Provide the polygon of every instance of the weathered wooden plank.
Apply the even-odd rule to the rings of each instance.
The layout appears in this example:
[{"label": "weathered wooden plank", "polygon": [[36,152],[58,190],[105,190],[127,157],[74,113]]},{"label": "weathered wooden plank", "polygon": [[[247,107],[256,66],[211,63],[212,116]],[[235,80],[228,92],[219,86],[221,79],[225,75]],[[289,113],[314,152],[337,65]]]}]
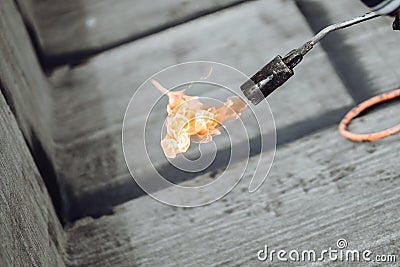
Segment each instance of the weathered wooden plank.
[{"label": "weathered wooden plank", "polygon": [[20,128],[23,133],[34,156],[35,161],[45,180],[58,211],[62,213],[62,190],[59,190],[58,182],[53,171],[54,147],[52,132],[53,130],[53,101],[51,97],[50,87],[47,79],[43,73],[39,64],[20,14],[12,0],[4,0],[0,7],[0,85],[7,102],[11,107],[16,117]]},{"label": "weathered wooden plank", "polygon": [[[72,266],[105,264],[116,266],[134,265],[139,266],[227,266],[258,266],[257,251],[268,245],[270,249],[296,249],[300,251],[313,249],[319,252],[330,247],[336,249],[336,240],[344,237],[348,242],[348,249],[370,250],[375,254],[388,254],[400,256],[399,190],[400,186],[399,165],[400,148],[398,136],[372,143],[352,143],[340,137],[335,126],[320,133],[304,138],[279,149],[268,179],[257,193],[248,194],[248,178],[258,162],[250,161],[249,173],[244,175],[244,180],[229,194],[221,200],[209,205],[194,209],[174,208],[160,203],[147,196],[129,202],[115,208],[114,214],[97,219],[87,218],[77,221],[74,227],[67,231],[69,239],[68,246]],[[357,132],[385,127],[399,122],[398,117],[392,115],[400,111],[399,101],[393,106],[359,119],[351,126]],[[376,263],[326,262],[317,264],[323,266],[376,266]],[[202,185],[215,179],[211,173],[182,184],[186,186]],[[310,262],[278,263],[283,266],[310,266]],[[227,172],[233,176],[237,175],[239,164]],[[208,198],[206,195],[192,195],[194,199]],[[388,263],[384,266],[396,266]]]},{"label": "weathered wooden plank", "polygon": [[32,26],[36,34],[43,55],[48,57],[74,53],[99,50],[122,43],[127,40],[137,38],[202,15],[242,2],[243,0],[200,1],[192,0],[176,0],[170,1],[158,0],[154,1],[138,0],[134,1],[124,0],[113,1],[103,0],[89,0],[57,1],[45,2],[38,0],[18,0],[24,15]]},{"label": "weathered wooden plank", "polygon": [[0,266],[64,266],[64,232],[58,220],[45,186],[14,117],[2,94],[0,94],[0,177],[0,241]]},{"label": "weathered wooden plank", "polygon": [[[392,24],[393,18],[387,17],[381,17],[343,30],[332,34],[325,39],[322,43],[324,48],[340,76],[349,90],[357,101],[361,101],[378,93],[397,88],[400,86],[400,72],[398,67],[400,52],[399,48],[400,38],[400,33],[392,31]],[[296,0],[299,6],[314,31],[318,31],[328,25],[349,19],[362,14],[368,12],[368,8],[363,5],[360,1],[349,1],[345,0],[333,1],[303,0]]]},{"label": "weathered wooden plank", "polygon": [[[312,35],[292,1],[270,1],[252,2],[175,28],[104,53],[92,59],[86,64],[70,69],[64,68],[54,73],[52,80],[56,88],[54,96],[58,108],[55,115],[57,123],[55,138],[58,144],[57,163],[59,174],[71,188],[74,212],[80,216],[94,209],[103,208],[113,202],[124,201],[133,194],[132,181],[127,171],[122,153],[121,142],[121,125],[125,110],[130,98],[142,82],[161,69],[177,63],[193,60],[206,60],[217,61],[233,66],[251,75],[277,54],[287,52],[300,44]],[[307,133],[301,126],[302,121],[313,121],[312,125],[326,125],[325,118],[317,119],[324,114],[333,113],[349,105],[352,101],[322,50],[317,47],[297,70],[297,76],[269,99],[275,116],[276,125],[279,130],[298,124],[285,137],[283,132],[278,138],[284,137],[289,140]],[[138,107],[137,115],[126,123],[135,136],[134,130],[140,128],[146,118],[146,114]],[[149,92],[149,98],[160,93],[155,90]],[[150,167],[143,162],[143,173]],[[164,120],[165,115],[163,111],[159,120]],[[265,12],[266,7],[274,12]],[[261,32],[254,36],[255,29]],[[251,138],[258,138],[254,134]],[[241,81],[235,85],[240,86]]]},{"label": "weathered wooden plank", "polygon": [[52,109],[50,91],[48,83],[42,72],[21,17],[15,5],[14,1],[8,0],[4,0],[0,7],[0,32],[1,32],[0,45],[0,82],[3,88],[5,96],[13,111],[21,128],[31,147],[33,146],[34,138],[39,139],[48,153],[51,154],[51,113]]}]

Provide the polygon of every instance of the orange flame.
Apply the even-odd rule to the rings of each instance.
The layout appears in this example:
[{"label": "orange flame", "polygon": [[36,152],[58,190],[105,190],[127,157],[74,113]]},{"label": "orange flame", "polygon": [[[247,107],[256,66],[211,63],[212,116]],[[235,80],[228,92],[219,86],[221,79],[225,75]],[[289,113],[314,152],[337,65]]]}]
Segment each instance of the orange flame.
[{"label": "orange flame", "polygon": [[174,158],[179,154],[184,153],[189,149],[191,141],[195,141],[201,143],[206,143],[212,141],[212,137],[221,134],[219,130],[223,122],[234,119],[238,119],[247,106],[245,102],[236,96],[228,98],[224,105],[220,107],[206,107],[196,96],[189,96],[185,94],[185,90],[174,92],[165,89],[159,82],[152,80],[152,84],[164,94],[166,94],[169,98],[167,109],[166,128],[167,132],[165,138],[161,141],[161,145],[167,158]]}]

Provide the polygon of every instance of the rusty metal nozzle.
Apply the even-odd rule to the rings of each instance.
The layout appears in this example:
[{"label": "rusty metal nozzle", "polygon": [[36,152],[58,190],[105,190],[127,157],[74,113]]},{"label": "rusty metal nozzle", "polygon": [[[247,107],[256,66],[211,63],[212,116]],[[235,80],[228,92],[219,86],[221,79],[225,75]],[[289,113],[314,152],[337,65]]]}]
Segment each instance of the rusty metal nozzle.
[{"label": "rusty metal nozzle", "polygon": [[255,105],[259,104],[263,99],[267,97],[278,88],[282,85],[294,75],[294,67],[298,65],[302,60],[304,55],[313,47],[308,43],[300,49],[293,50],[284,57],[278,56],[276,57],[258,72],[249,80],[244,83],[241,87],[241,89],[245,96]]},{"label": "rusty metal nozzle", "polygon": [[[242,85],[241,89],[244,94],[253,104],[257,105],[265,98],[282,85],[290,78],[294,75],[293,70],[289,67],[285,63],[282,57],[278,55],[274,59],[258,72],[249,80]],[[258,93],[261,91],[262,95]]]}]

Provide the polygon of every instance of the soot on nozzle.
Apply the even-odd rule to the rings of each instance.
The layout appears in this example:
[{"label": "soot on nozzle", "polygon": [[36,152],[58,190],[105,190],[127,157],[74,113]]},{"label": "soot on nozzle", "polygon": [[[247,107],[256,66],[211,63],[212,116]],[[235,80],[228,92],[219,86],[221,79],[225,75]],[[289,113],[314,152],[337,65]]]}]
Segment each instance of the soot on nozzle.
[{"label": "soot on nozzle", "polygon": [[[241,89],[244,94],[253,104],[257,105],[264,99],[281,86],[294,75],[293,69],[302,61],[303,57],[312,47],[312,45],[308,43],[301,48],[293,50],[284,57],[278,56],[276,57],[258,72],[249,80],[244,83],[241,87]],[[262,95],[258,92],[262,91]]]}]

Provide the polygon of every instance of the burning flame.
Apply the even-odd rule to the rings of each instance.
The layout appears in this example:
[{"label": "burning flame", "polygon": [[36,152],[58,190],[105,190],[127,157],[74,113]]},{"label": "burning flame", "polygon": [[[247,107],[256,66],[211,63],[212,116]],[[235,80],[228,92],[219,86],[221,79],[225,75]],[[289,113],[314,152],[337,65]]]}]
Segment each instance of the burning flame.
[{"label": "burning flame", "polygon": [[242,112],[246,109],[247,105],[243,100],[236,96],[228,98],[224,105],[220,107],[207,107],[195,96],[189,96],[185,94],[185,90],[173,92],[166,89],[157,81],[151,80],[152,84],[164,94],[168,95],[169,101],[167,108],[166,128],[167,132],[165,138],[161,141],[161,145],[167,158],[174,158],[179,154],[184,153],[189,149],[191,141],[202,143],[206,143],[212,141],[212,137],[221,134],[219,130],[223,122],[239,118]]}]

